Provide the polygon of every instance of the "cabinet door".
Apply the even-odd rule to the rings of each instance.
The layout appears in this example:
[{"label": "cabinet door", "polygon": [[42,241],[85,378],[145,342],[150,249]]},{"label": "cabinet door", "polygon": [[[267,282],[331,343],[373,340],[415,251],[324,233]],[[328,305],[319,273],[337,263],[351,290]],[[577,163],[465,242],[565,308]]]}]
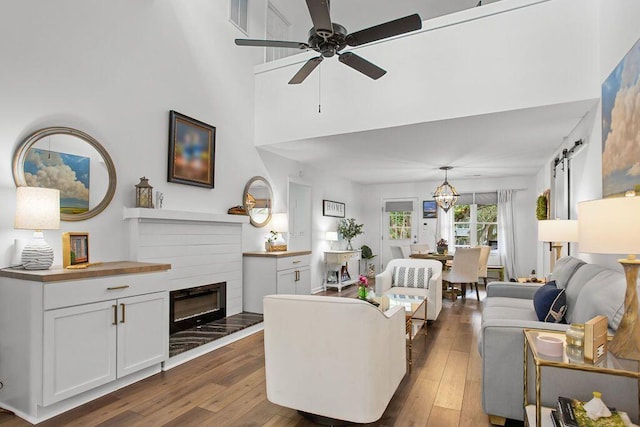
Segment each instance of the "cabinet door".
[{"label": "cabinet door", "polygon": [[310,267],[303,267],[299,269],[298,280],[295,284],[296,286],[296,294],[301,295],[311,295],[311,280]]},{"label": "cabinet door", "polygon": [[158,292],[150,294],[120,299],[118,301],[118,328],[117,377],[121,377],[161,362],[167,360],[169,347],[168,338],[169,334],[168,327],[168,292]]},{"label": "cabinet door", "polygon": [[116,332],[114,307],[116,307],[116,300],[46,311],[44,315],[43,366],[43,405],[46,406],[109,382],[116,379]]},{"label": "cabinet door", "polygon": [[297,278],[296,270],[291,269],[289,270],[278,271],[277,276],[277,294],[287,294],[296,295],[296,276]]}]

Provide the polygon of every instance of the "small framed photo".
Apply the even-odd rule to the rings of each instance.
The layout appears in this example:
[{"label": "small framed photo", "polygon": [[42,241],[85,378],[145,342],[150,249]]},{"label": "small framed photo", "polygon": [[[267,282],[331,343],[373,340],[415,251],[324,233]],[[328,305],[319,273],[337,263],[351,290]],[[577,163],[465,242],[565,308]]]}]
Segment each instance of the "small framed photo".
[{"label": "small framed photo", "polygon": [[323,200],[323,216],[335,217],[340,218],[345,218],[345,205],[344,203],[327,200]]},{"label": "small framed photo", "polygon": [[435,201],[433,200],[426,200],[428,201],[423,201],[423,217],[424,219],[433,218],[437,218],[437,206]]},{"label": "small framed photo", "polygon": [[89,262],[89,234],[85,232],[67,232],[62,235],[63,243],[62,247],[63,251],[63,267],[65,268],[71,265],[83,264]]},{"label": "small framed photo", "polygon": [[214,188],[215,142],[216,128],[212,126],[172,110],[170,112],[168,170],[168,182],[178,183],[209,188]]}]

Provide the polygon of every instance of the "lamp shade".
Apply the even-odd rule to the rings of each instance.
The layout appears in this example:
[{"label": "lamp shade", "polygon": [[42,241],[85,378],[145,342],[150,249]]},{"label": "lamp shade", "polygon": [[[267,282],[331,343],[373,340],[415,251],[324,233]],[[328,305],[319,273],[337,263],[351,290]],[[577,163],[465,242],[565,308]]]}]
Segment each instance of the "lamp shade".
[{"label": "lamp shade", "polygon": [[60,229],[60,194],[59,190],[46,188],[34,187],[17,187],[16,210],[14,228],[19,229],[43,230]]},{"label": "lamp shade", "polygon": [[581,252],[603,254],[640,254],[640,197],[631,197],[610,198],[578,203],[579,243]]},{"label": "lamp shade", "polygon": [[329,241],[338,241],[338,233],[335,231],[327,231],[325,237],[326,240]]},{"label": "lamp shade", "polygon": [[579,237],[578,232],[579,227],[578,224],[578,220],[542,220],[538,221],[538,241],[549,242],[577,242]]},{"label": "lamp shade", "polygon": [[271,230],[279,233],[288,232],[289,227],[288,226],[288,217],[286,213],[274,213],[271,219],[270,226]]}]

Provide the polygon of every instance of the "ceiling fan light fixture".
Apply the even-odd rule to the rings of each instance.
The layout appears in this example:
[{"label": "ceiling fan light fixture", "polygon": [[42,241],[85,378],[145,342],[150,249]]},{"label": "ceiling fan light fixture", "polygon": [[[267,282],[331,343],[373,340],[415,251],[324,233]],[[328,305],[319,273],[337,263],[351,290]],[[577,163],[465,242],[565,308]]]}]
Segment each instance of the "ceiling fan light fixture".
[{"label": "ceiling fan light fixture", "polygon": [[437,187],[434,193],[433,193],[436,204],[446,212],[457,202],[459,195],[456,190],[448,181],[447,172],[453,168],[449,166],[444,166],[440,168],[440,169],[445,171],[445,178],[443,183]]}]

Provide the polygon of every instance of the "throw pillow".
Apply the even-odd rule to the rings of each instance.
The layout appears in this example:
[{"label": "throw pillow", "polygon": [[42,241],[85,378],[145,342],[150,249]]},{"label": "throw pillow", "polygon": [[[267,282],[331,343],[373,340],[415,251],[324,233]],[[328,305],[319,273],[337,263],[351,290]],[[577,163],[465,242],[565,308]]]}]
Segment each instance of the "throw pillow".
[{"label": "throw pillow", "polygon": [[538,289],[534,295],[533,301],[535,310],[538,318],[541,321],[553,323],[562,323],[567,308],[565,290],[557,288],[555,281],[551,281]]},{"label": "throw pillow", "polygon": [[392,286],[401,287],[423,288],[427,288],[432,275],[432,269],[424,267],[398,267],[394,267]]}]

